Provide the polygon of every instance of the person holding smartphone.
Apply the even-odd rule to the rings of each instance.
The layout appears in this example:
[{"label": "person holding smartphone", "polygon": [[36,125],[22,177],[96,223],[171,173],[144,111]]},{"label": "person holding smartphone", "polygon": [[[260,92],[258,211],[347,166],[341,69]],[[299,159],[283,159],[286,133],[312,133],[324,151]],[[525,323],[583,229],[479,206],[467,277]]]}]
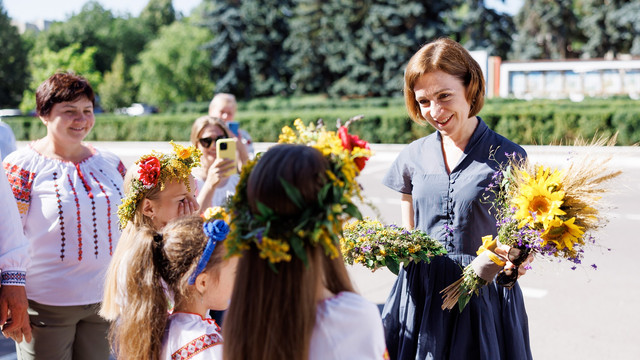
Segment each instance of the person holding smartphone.
[{"label": "person holding smartphone", "polygon": [[252,158],[254,155],[254,150],[251,137],[247,131],[239,128],[239,123],[234,120],[237,109],[237,102],[235,96],[229,93],[218,93],[212,99],[209,106],[209,116],[219,118],[225,122],[236,138],[245,145],[249,157]]},{"label": "person holding smartphone", "polygon": [[[203,211],[209,207],[223,205],[227,198],[234,195],[236,185],[239,179],[238,171],[248,159],[246,147],[232,136],[231,131],[221,119],[209,116],[202,116],[194,121],[191,131],[190,141],[202,152],[201,163],[200,167],[194,169],[192,173],[196,180],[196,196],[198,204]],[[222,156],[218,153],[217,142],[220,142],[221,151],[231,151]]]}]

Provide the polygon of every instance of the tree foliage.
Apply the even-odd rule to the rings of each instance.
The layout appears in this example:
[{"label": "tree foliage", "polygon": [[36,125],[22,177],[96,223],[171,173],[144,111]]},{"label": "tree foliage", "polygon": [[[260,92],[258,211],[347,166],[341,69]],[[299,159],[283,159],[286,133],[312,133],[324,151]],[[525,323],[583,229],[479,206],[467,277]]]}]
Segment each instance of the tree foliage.
[{"label": "tree foliage", "polygon": [[102,108],[106,111],[112,111],[120,107],[125,107],[132,103],[134,96],[134,86],[127,70],[123,54],[121,53],[116,56],[110,71],[104,74],[103,82],[98,87],[98,92],[100,96],[100,103]]},{"label": "tree foliage", "polygon": [[588,35],[587,40],[582,49],[585,55],[592,57],[602,57],[609,54],[614,56],[621,53],[629,53],[635,55],[640,55],[640,1],[618,0],[583,0],[576,10],[580,16],[579,26],[583,33]]},{"label": "tree foliage", "polygon": [[514,19],[518,28],[518,32],[513,51],[514,57],[518,59],[561,59],[574,58],[580,55],[573,49],[573,43],[579,43],[583,41],[583,36],[578,27],[578,19],[574,10],[573,0],[525,0],[523,7]]},{"label": "tree foliage", "polygon": [[149,0],[147,4],[140,14],[139,19],[150,32],[151,34],[156,35],[161,27],[172,24],[176,19],[176,15],[175,10],[172,4],[172,0]]},{"label": "tree foliage", "polygon": [[287,94],[291,73],[290,68],[281,65],[292,55],[284,49],[283,44],[289,33],[289,19],[292,14],[293,0],[266,0],[261,2],[249,1],[244,1],[239,9],[244,23],[243,40],[243,46],[238,52],[238,63],[243,64],[248,70],[250,83],[247,89],[249,97],[277,94]]},{"label": "tree foliage", "polygon": [[132,70],[133,81],[138,85],[138,100],[164,107],[170,104],[188,101],[204,101],[210,99],[213,89],[213,83],[209,78],[211,68],[208,53],[202,50],[203,45],[211,38],[208,31],[185,22],[176,22],[171,25],[160,29],[159,37],[149,43],[139,57],[140,61]]},{"label": "tree foliage", "polygon": [[24,113],[29,112],[35,108],[35,92],[38,86],[56,72],[71,72],[82,76],[86,78],[95,90],[102,80],[102,76],[95,66],[94,57],[98,49],[94,47],[90,47],[83,50],[79,44],[73,44],[58,51],[53,51],[45,48],[41,53],[32,54],[30,65],[31,81],[28,89],[24,91],[22,102],[20,107]]},{"label": "tree foliage", "polygon": [[27,50],[26,45],[22,40],[16,28],[10,24],[10,20],[3,6],[2,0],[0,0],[0,100],[0,107],[13,107],[17,106],[28,83],[27,60]]},{"label": "tree foliage", "polygon": [[240,0],[204,0],[208,2],[203,8],[205,12],[202,16],[203,25],[213,34],[213,39],[202,47],[209,50],[211,59],[211,68],[212,78],[216,85],[215,92],[229,92],[244,97],[251,91],[247,86],[249,82],[249,72],[245,65],[239,61],[239,53],[243,45],[244,30],[245,26],[240,11]]}]

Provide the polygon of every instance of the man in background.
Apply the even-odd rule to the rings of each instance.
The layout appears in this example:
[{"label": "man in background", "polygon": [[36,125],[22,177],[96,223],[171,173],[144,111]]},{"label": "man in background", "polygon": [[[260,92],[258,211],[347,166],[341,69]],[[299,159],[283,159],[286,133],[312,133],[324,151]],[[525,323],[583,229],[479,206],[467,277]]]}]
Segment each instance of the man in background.
[{"label": "man in background", "polygon": [[244,129],[239,129],[239,124],[234,119],[237,109],[237,104],[235,96],[233,94],[225,93],[218,93],[213,98],[209,106],[209,116],[216,117],[224,121],[231,130],[246,147],[249,157],[253,158],[254,154],[254,150],[251,137]]}]

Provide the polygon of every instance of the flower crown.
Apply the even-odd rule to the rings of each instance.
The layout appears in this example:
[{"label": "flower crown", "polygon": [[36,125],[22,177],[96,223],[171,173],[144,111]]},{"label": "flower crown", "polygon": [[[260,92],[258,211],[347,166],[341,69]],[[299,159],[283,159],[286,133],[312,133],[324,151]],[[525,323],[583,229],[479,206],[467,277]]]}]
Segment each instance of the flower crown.
[{"label": "flower crown", "polygon": [[338,119],[338,132],[328,131],[320,119],[316,125],[305,126],[299,118],[294,121],[295,131],[286,125],[282,130],[278,143],[293,144],[303,144],[318,149],[329,162],[329,167],[326,172],[328,181],[319,192],[317,205],[309,207],[305,205],[297,188],[284,181],[281,181],[290,200],[300,208],[299,216],[293,219],[284,220],[264,204],[257,203],[258,213],[251,213],[247,196],[247,186],[249,175],[254,167],[260,160],[260,156],[246,164],[242,171],[235,195],[229,203],[231,218],[231,233],[225,244],[229,256],[240,253],[254,244],[259,249],[261,258],[268,260],[272,269],[276,271],[275,264],[292,259],[292,253],[306,263],[305,243],[322,246],[326,254],[332,258],[338,257],[343,223],[350,217],[362,218],[359,209],[350,201],[353,196],[363,201],[360,191],[360,187],[355,178],[364,167],[366,161],[372,154],[366,141],[348,133],[348,124],[363,117],[351,118],[343,127]]},{"label": "flower crown", "polygon": [[190,192],[190,184],[189,180],[192,168],[198,166],[200,162],[201,151],[192,146],[186,147],[170,141],[174,152],[167,154],[154,151],[150,154],[142,156],[135,164],[139,165],[138,177],[131,180],[131,186],[127,195],[122,199],[122,203],[118,209],[118,213],[120,224],[120,228],[124,228],[128,222],[133,219],[139,201],[153,188],[159,185],[161,190],[163,190],[168,180],[177,180],[185,184],[185,185]]}]

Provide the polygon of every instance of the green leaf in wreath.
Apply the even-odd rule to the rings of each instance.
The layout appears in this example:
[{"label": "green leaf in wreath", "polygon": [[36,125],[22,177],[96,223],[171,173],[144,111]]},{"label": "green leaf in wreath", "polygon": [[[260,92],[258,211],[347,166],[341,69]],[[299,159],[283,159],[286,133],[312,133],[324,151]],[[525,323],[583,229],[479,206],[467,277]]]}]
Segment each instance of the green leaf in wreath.
[{"label": "green leaf in wreath", "polygon": [[291,246],[293,249],[296,255],[302,260],[306,267],[308,264],[308,262],[306,253],[304,249],[304,245],[302,240],[296,236],[292,236],[294,237],[291,237]]},{"label": "green leaf in wreath", "polygon": [[299,190],[281,177],[279,179],[287,195],[292,202],[300,209],[304,209],[305,207],[305,203],[301,194]]}]

